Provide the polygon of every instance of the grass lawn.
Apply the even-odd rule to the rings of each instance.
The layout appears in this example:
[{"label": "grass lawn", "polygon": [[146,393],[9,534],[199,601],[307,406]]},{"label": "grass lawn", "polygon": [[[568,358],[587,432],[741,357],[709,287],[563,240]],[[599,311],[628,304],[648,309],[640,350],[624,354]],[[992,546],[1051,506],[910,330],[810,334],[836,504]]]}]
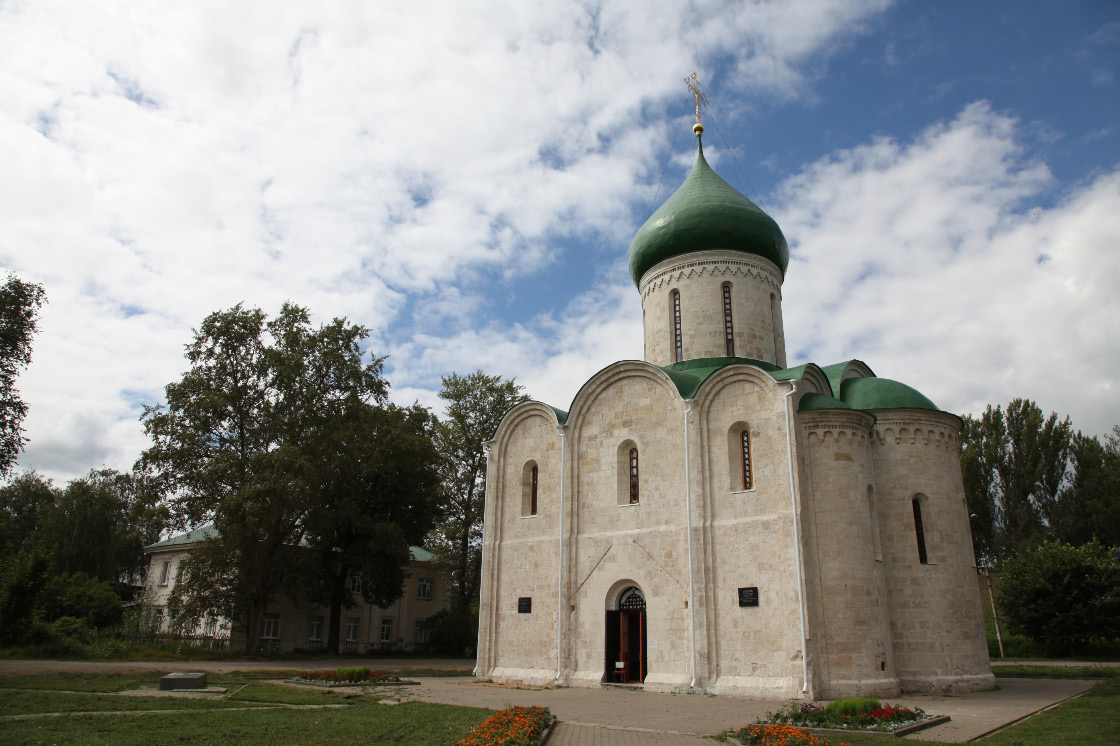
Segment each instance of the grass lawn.
[{"label": "grass lawn", "polygon": [[[229,687],[232,696],[222,699],[122,696],[111,693],[158,684],[158,675],[49,674],[0,677],[0,744],[108,746],[142,743],[153,746],[203,743],[234,746],[275,746],[279,744],[338,744],[359,738],[363,744],[408,744],[412,746],[449,746],[493,713],[484,709],[413,703],[390,706],[376,704],[377,696],[362,696],[349,689],[326,690],[293,688],[244,678],[241,674],[210,675],[209,684]],[[67,712],[65,717],[12,718],[7,716]],[[263,673],[252,671],[255,680]]]}]

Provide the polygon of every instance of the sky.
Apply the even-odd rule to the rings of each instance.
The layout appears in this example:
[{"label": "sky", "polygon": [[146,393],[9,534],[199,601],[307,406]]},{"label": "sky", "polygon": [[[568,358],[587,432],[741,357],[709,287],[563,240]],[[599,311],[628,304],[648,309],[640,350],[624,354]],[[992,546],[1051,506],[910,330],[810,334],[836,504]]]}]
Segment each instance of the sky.
[{"label": "sky", "polygon": [[950,413],[973,414],[1022,396],[1099,436],[1120,422],[1120,5],[1113,0],[892,2],[888,0],[476,2],[129,1],[0,0],[0,269],[44,286],[47,294],[31,363],[17,383],[29,410],[20,465],[63,483],[100,467],[128,470],[148,443],[138,417],[186,370],[183,348],[206,315],[241,303],[275,314],[287,299],[308,308],[317,323],[344,316],[369,328],[368,354],[384,356],[393,401],[438,407],[441,376],[478,370],[517,380],[532,398],[566,409],[584,380],[613,361],[642,358],[640,298],[626,269],[630,240],[649,214],[681,184],[694,158],[692,103],[683,79],[695,71],[706,94],[704,152],[718,173],[775,217],[792,247],[782,298],[790,365],[862,359],[880,376],[907,382]]}]

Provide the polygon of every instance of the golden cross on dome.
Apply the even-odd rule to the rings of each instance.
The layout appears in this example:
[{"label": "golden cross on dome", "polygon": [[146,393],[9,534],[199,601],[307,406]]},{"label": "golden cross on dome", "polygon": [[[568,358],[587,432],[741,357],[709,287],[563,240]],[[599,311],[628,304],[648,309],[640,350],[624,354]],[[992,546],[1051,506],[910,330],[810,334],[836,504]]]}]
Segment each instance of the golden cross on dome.
[{"label": "golden cross on dome", "polygon": [[703,126],[700,122],[700,108],[701,102],[708,105],[708,102],[700,87],[695,71],[691,76],[685,78],[686,85],[695,98],[695,109],[696,123],[692,130],[698,135],[703,132]]}]

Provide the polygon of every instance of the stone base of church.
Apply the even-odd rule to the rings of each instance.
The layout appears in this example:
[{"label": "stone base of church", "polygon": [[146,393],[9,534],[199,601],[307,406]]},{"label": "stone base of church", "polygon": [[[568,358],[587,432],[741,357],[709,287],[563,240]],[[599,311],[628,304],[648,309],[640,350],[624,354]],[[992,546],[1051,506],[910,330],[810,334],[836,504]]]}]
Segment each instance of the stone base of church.
[{"label": "stone base of church", "polygon": [[742,676],[722,675],[713,684],[705,688],[706,693],[713,694],[749,698],[772,699],[792,699],[803,698],[801,678],[785,677]]},{"label": "stone base of church", "polygon": [[838,699],[852,697],[898,697],[902,690],[899,680],[893,677],[883,677],[853,680],[838,680],[827,682],[819,686],[814,698],[821,699]]},{"label": "stone base of church", "polygon": [[952,694],[994,690],[996,686],[994,674],[988,674],[919,677],[915,676],[900,676],[899,681],[902,693],[945,694]]},{"label": "stone base of church", "polygon": [[485,678],[500,684],[531,686],[547,686],[556,684],[556,669],[530,668],[495,668]]}]

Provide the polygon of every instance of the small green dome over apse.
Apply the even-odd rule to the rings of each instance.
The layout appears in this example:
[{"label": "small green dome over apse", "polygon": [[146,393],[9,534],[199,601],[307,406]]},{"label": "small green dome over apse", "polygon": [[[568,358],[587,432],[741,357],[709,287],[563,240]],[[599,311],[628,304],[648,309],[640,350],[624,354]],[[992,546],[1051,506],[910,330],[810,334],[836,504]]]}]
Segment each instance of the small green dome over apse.
[{"label": "small green dome over apse", "polygon": [[932,401],[915,389],[903,383],[883,378],[860,377],[846,380],[841,384],[840,399],[852,408],[862,410],[889,409],[899,409],[904,408],[940,411]]},{"label": "small green dome over apse", "polygon": [[631,244],[629,263],[630,272],[637,285],[648,270],[664,260],[698,251],[717,249],[736,251],[765,258],[776,264],[784,277],[789,261],[788,244],[778,224],[759,207],[737,191],[712,170],[705,160],[701,140],[697,136],[698,150],[694,168],[680,187],[645,223],[637,232]]}]

